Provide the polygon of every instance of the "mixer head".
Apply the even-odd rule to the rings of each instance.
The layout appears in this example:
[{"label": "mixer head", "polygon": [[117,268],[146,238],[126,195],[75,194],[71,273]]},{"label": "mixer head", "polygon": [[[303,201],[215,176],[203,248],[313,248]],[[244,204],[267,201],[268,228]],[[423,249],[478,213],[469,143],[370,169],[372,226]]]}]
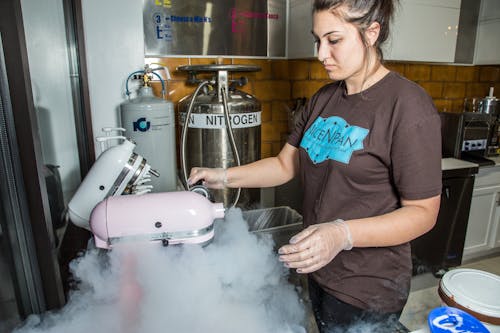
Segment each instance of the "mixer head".
[{"label": "mixer head", "polygon": [[86,229],[90,230],[89,221],[92,210],[98,203],[107,197],[125,194],[144,194],[152,191],[152,185],[148,184],[152,176],[160,176],[155,170],[154,171],[144,158],[134,152],[135,144],[121,136],[123,142],[104,151],[98,158],[84,179],[69,203],[68,207],[70,220],[76,225]]}]

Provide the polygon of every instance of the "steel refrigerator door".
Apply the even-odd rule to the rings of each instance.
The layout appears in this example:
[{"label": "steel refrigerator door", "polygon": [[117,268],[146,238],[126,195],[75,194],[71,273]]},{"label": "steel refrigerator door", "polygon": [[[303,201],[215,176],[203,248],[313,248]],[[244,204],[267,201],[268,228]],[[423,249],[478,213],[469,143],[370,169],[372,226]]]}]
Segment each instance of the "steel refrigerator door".
[{"label": "steel refrigerator door", "polygon": [[43,311],[46,305],[43,293],[43,286],[36,257],[36,250],[30,223],[30,216],[28,200],[24,187],[20,155],[17,140],[12,107],[7,80],[4,53],[3,41],[0,37],[0,247],[0,274],[1,278],[0,291],[1,298],[0,303],[0,332],[8,331],[24,316],[30,313],[37,313]]},{"label": "steel refrigerator door", "polygon": [[[12,325],[30,314],[58,308],[65,304],[64,283],[64,274],[67,267],[65,242],[75,247],[79,237],[62,217],[63,196],[70,196],[72,189],[77,187],[80,181],[80,174],[89,168],[92,161],[87,156],[92,149],[85,140],[92,137],[85,106],[87,93],[85,82],[78,86],[82,78],[77,58],[84,55],[75,45],[76,24],[73,20],[82,19],[74,12],[80,1],[44,0],[37,1],[7,0],[0,2],[0,333],[9,332]],[[59,168],[48,173],[48,166]]]}]

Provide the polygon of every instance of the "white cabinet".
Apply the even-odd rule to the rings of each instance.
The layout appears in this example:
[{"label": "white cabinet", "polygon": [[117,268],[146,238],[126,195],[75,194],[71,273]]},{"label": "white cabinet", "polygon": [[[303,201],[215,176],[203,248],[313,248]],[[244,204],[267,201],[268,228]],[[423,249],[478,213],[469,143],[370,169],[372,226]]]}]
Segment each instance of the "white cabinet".
[{"label": "white cabinet", "polygon": [[493,217],[493,221],[495,221],[492,228],[492,235],[494,239],[493,243],[495,248],[500,249],[500,189],[498,189],[496,195],[496,206]]},{"label": "white cabinet", "polygon": [[477,30],[475,51],[474,58],[474,64],[482,65],[487,64],[500,64],[500,0],[482,0],[481,5],[478,25]]},{"label": "white cabinet", "polygon": [[461,0],[401,0],[396,13],[390,39],[386,43],[384,50],[385,59],[390,60],[417,61],[434,62],[454,62],[460,12],[460,8]]},{"label": "white cabinet", "polygon": [[465,260],[474,258],[496,252],[500,252],[500,166],[486,168],[480,168],[479,172],[476,177],[472,198],[464,249],[463,259]]},{"label": "white cabinet", "polygon": [[[433,62],[454,62],[461,0],[401,0],[396,10],[394,23],[391,28],[392,33],[384,48],[384,58],[388,60],[420,61]],[[312,26],[311,0],[289,0],[288,43],[287,57],[291,59],[296,58],[307,58],[316,57],[316,52],[311,34]]]}]

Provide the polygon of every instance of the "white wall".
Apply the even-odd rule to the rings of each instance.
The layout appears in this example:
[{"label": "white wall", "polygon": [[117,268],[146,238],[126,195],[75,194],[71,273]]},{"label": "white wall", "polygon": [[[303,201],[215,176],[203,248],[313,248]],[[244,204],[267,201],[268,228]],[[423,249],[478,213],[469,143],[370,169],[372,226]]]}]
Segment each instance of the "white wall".
[{"label": "white wall", "polygon": [[[142,1],[134,0],[84,0],[82,4],[85,41],[93,130],[94,136],[100,136],[102,127],[119,125],[118,107],[125,99],[125,82],[129,73],[144,68],[144,46],[142,8]],[[96,144],[96,155],[100,154],[100,148]]]},{"label": "white wall", "polygon": [[43,160],[45,164],[59,165],[63,191],[67,200],[80,183],[80,177],[78,153],[75,131],[74,117],[67,48],[66,32],[63,9],[61,0],[43,0],[31,1],[23,0],[21,2],[33,94],[38,120]]}]

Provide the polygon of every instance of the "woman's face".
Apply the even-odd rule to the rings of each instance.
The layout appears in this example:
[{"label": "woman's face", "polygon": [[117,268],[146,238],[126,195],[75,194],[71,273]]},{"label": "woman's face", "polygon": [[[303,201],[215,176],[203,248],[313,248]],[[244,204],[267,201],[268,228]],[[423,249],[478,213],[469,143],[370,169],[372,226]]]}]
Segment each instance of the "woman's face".
[{"label": "woman's face", "polygon": [[325,68],[331,80],[347,80],[362,76],[364,67],[364,57],[365,47],[359,35],[357,28],[352,24],[345,21],[325,9],[324,11],[315,12],[313,16],[313,34],[316,41],[316,45],[318,52],[318,59],[323,62]]}]

